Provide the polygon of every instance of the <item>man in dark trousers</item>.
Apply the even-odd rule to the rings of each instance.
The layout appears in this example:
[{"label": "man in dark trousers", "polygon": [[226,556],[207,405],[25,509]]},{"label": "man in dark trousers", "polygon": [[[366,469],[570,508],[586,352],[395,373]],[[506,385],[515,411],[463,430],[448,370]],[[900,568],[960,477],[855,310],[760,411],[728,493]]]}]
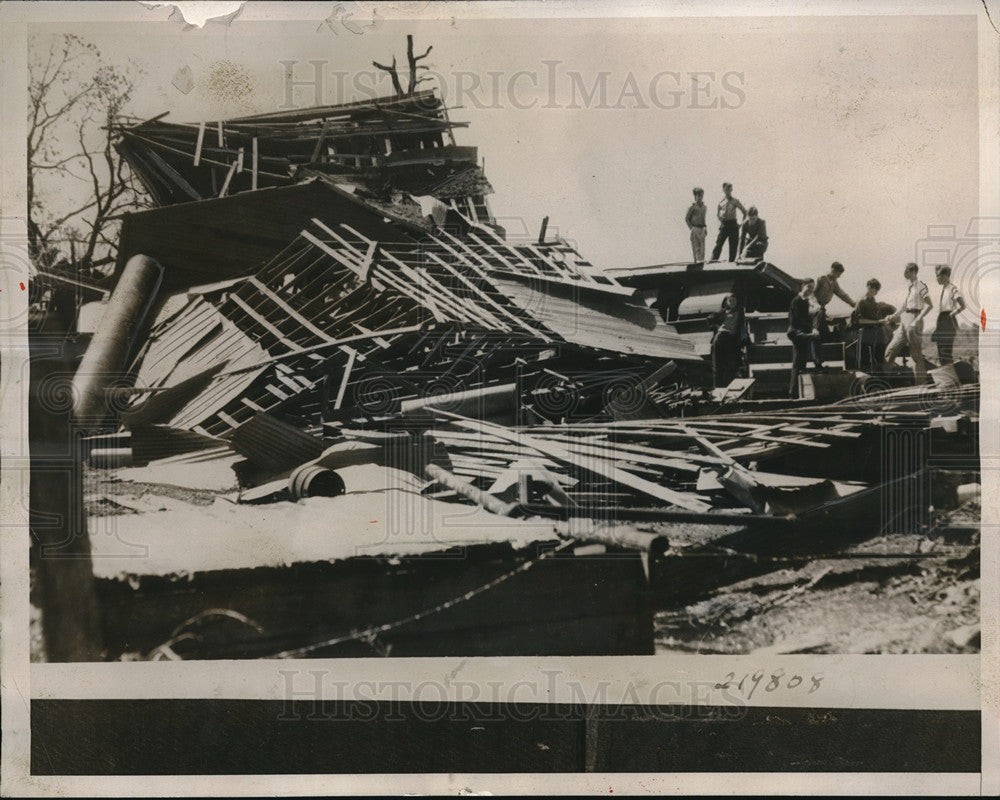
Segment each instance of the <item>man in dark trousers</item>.
[{"label": "man in dark trousers", "polygon": [[788,338],[792,341],[794,351],[789,390],[789,397],[798,397],[798,376],[806,367],[807,363],[811,358],[817,370],[824,370],[819,347],[819,333],[813,328],[813,318],[809,301],[815,286],[815,280],[810,278],[803,281],[799,292],[792,300],[789,312]]},{"label": "man in dark trousers", "polygon": [[950,281],[951,273],[950,266],[940,265],[935,268],[937,282],[941,287],[938,306],[939,312],[935,329],[932,339],[937,345],[939,361],[942,366],[953,363],[953,352],[955,339],[958,329],[957,318],[965,307],[965,302],[958,288]]},{"label": "man in dark trousers", "polygon": [[743,258],[756,261],[762,258],[768,247],[768,236],[765,221],[758,216],[758,212],[756,206],[751,206],[747,211],[747,217],[741,226],[739,246],[740,253]]},{"label": "man in dark trousers", "polygon": [[814,296],[819,308],[816,313],[815,325],[821,336],[825,336],[830,332],[826,306],[830,303],[834,296],[838,297],[849,306],[855,308],[855,303],[849,295],[841,289],[838,282],[844,271],[843,265],[838,262],[833,262],[828,273],[818,279],[815,287]]},{"label": "man in dark trousers", "polygon": [[880,282],[873,277],[866,283],[866,295],[856,303],[853,320],[858,329],[857,347],[857,368],[870,374],[875,374],[881,371],[881,359],[885,349],[880,347],[884,340],[882,304],[877,301],[876,296],[881,288]]},{"label": "man in dark trousers", "polygon": [[720,225],[718,237],[712,253],[712,261],[718,261],[724,244],[728,239],[729,247],[728,261],[735,262],[739,238],[739,223],[737,219],[737,210],[746,216],[746,211],[740,201],[732,196],[732,184],[727,182],[723,184],[724,197],[720,202],[717,209],[717,215]]},{"label": "man in dark trousers", "polygon": [[743,345],[747,338],[744,316],[737,297],[729,293],[723,300],[720,310],[708,316],[711,324],[716,328],[711,345],[711,351],[715,388],[723,388],[729,385],[737,376],[740,368]]}]

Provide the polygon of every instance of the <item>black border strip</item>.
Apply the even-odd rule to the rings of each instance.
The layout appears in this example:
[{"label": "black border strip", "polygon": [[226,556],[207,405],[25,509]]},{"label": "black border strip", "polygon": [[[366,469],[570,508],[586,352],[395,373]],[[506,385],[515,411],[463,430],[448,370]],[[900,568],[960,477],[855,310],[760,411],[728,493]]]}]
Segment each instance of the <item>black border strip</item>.
[{"label": "black border strip", "polygon": [[695,706],[586,706],[575,704],[406,703],[364,701],[332,702],[198,699],[170,700],[48,700],[31,701],[31,771],[33,775],[278,774],[579,772],[980,772],[981,751],[980,711],[765,708]]}]

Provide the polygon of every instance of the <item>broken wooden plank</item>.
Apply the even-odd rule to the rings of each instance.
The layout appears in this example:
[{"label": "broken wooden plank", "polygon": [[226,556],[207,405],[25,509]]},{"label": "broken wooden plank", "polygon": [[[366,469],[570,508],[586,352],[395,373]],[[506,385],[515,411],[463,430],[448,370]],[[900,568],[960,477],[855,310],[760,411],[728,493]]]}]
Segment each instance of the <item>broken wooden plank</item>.
[{"label": "broken wooden plank", "polygon": [[193,167],[198,167],[200,163],[203,144],[206,126],[206,124],[203,120],[198,127],[197,137],[193,162]]},{"label": "broken wooden plank", "polygon": [[347,363],[344,368],[334,404],[334,409],[338,410],[342,407],[343,401],[347,387],[356,358],[357,352],[354,348],[348,348],[349,354]]},{"label": "broken wooden plank", "polygon": [[564,447],[548,440],[538,439],[487,423],[463,418],[447,411],[438,411],[453,420],[454,424],[475,431],[485,429],[511,441],[526,444],[537,450],[558,460],[564,461],[575,467],[604,476],[615,482],[663,501],[695,511],[706,511],[711,507],[700,498],[693,494],[676,491],[636,476],[610,463],[604,463],[599,459],[590,460],[576,454]]},{"label": "broken wooden plank", "polygon": [[228,171],[218,195],[220,197],[226,197],[233,177],[237,170],[238,162],[234,160]]}]

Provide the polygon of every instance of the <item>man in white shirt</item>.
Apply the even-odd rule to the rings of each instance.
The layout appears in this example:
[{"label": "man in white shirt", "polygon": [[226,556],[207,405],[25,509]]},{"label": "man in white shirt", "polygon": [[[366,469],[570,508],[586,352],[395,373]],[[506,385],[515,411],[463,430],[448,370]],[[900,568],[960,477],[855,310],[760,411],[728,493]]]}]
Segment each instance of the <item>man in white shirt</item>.
[{"label": "man in white shirt", "polygon": [[949,266],[940,265],[935,268],[937,281],[941,288],[938,307],[939,313],[935,330],[932,338],[937,344],[940,365],[953,364],[953,349],[958,328],[957,318],[965,307],[965,302],[958,288],[950,280],[951,270]]},{"label": "man in white shirt", "polygon": [[900,309],[893,315],[887,318],[900,323],[893,336],[885,352],[885,362],[897,367],[895,360],[904,348],[908,347],[910,356],[913,361],[914,381],[917,386],[925,384],[927,379],[922,350],[923,319],[933,308],[927,285],[918,279],[918,265],[910,261],[904,269],[904,276],[908,282],[906,297]]},{"label": "man in white shirt", "polygon": [[737,210],[745,217],[747,212],[740,201],[732,196],[732,184],[727,182],[723,184],[724,197],[717,206],[717,216],[720,226],[718,237],[712,253],[712,261],[718,261],[720,257],[724,243],[728,242],[728,261],[732,262],[736,260],[739,235],[739,222],[737,215]]}]

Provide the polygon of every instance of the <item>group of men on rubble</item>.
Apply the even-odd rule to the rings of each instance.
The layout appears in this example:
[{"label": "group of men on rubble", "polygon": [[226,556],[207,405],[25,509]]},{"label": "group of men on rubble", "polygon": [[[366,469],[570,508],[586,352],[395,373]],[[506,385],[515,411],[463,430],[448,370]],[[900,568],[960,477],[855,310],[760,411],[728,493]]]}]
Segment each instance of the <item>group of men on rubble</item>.
[{"label": "group of men on rubble", "polygon": [[[798,377],[811,359],[817,370],[824,371],[821,343],[831,330],[826,308],[835,295],[852,308],[851,324],[857,331],[857,368],[872,374],[899,367],[895,360],[906,351],[912,360],[915,385],[923,385],[927,379],[922,345],[923,321],[935,309],[928,286],[918,278],[919,266],[911,261],[903,268],[907,289],[902,308],[896,309],[875,299],[882,286],[874,277],[867,282],[865,296],[856,303],[837,283],[844,272],[843,264],[835,261],[828,272],[817,279],[807,278],[790,304],[787,336],[793,343],[793,359],[789,394],[797,395]],[[767,226],[753,205],[747,210],[732,194],[732,183],[722,184],[724,196],[717,208],[719,230],[711,261],[718,261],[724,244],[729,244],[729,262],[739,258],[756,261],[762,258],[768,247]],[[741,343],[746,339],[745,322],[735,295],[727,295],[720,310],[711,316],[714,331],[712,357],[717,386],[727,385],[738,373]],[[953,349],[958,328],[957,319],[966,306],[960,290],[951,282],[951,267],[938,265],[934,271],[940,288],[937,323],[932,339],[937,344],[940,365],[953,364]],[[694,262],[703,264],[707,231],[703,188],[694,187],[694,200],[685,217],[690,233]],[[742,224],[737,223],[737,211],[745,215]]]},{"label": "group of men on rubble", "polygon": [[[739,258],[751,260],[760,260],[768,248],[768,235],[765,221],[761,219],[755,206],[744,208],[741,202],[732,195],[732,184],[727,182],[722,186],[724,195],[717,208],[717,218],[720,226],[711,261],[719,261],[724,243],[728,243],[728,260],[732,262]],[[705,190],[696,186],[693,190],[694,200],[685,217],[690,233],[694,262],[702,264],[705,260],[705,243],[707,236],[706,214],[708,209],[703,200]],[[742,225],[737,221],[737,211],[744,215]]]},{"label": "group of men on rubble", "polygon": [[[882,286],[876,278],[867,280],[865,296],[856,303],[840,288],[837,281],[845,269],[840,263],[834,261],[829,272],[816,280],[806,278],[790,306],[788,335],[794,346],[791,394],[795,391],[797,376],[811,359],[818,370],[823,370],[820,343],[829,330],[825,307],[835,295],[853,308],[851,323],[857,330],[857,369],[871,373],[883,372],[887,366],[897,369],[896,359],[907,351],[912,361],[915,386],[923,385],[927,380],[922,341],[924,320],[935,308],[928,285],[919,279],[919,266],[912,262],[906,264],[903,274],[907,284],[904,302],[898,310],[875,299]],[[939,292],[937,323],[931,339],[937,344],[939,363],[943,366],[954,362],[953,351],[958,328],[957,318],[966,307],[960,289],[951,282],[951,268],[945,265],[937,265],[935,271]],[[809,298],[814,299],[819,308],[812,309]]]}]

